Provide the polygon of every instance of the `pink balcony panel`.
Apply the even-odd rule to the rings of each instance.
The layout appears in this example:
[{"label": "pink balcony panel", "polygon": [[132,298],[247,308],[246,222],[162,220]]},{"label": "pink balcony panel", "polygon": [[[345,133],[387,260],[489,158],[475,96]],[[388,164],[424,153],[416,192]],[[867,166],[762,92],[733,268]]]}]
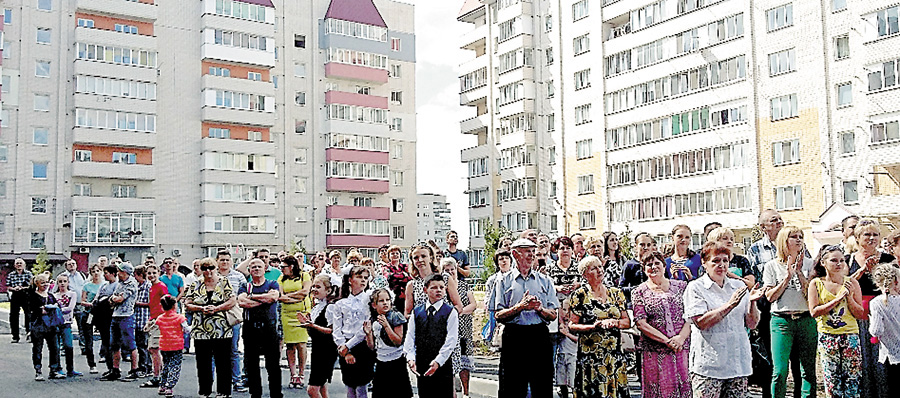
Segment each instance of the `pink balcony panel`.
[{"label": "pink balcony panel", "polygon": [[338,161],[351,162],[368,163],[381,164],[385,165],[389,164],[389,154],[386,152],[381,152],[335,148],[326,149],[326,161]]},{"label": "pink balcony panel", "polygon": [[390,243],[390,237],[388,236],[351,235],[326,235],[326,246],[331,247],[378,247],[382,245]]},{"label": "pink balcony panel", "polygon": [[341,104],[375,108],[384,109],[388,109],[388,98],[384,97],[339,91],[328,91],[326,94],[326,104]]},{"label": "pink balcony panel", "polygon": [[326,207],[326,219],[355,219],[378,220],[390,220],[390,209],[386,207],[370,207],[342,206],[335,205]]},{"label": "pink balcony panel", "polygon": [[389,193],[389,181],[373,180],[367,180],[344,178],[330,177],[332,178],[326,178],[326,190],[331,191],[357,192],[378,193]]},{"label": "pink balcony panel", "polygon": [[325,64],[326,77],[331,77],[348,79],[381,83],[386,83],[388,80],[388,72],[385,70],[361,66],[355,65],[350,65],[332,62]]}]

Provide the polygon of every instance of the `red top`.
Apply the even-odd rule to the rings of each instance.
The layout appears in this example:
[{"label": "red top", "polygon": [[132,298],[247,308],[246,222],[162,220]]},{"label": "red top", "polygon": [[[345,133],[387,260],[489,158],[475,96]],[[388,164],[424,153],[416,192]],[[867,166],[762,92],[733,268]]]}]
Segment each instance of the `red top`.
[{"label": "red top", "polygon": [[156,323],[160,330],[160,344],[159,349],[162,351],[181,351],[184,347],[184,334],[181,324],[187,320],[183,315],[176,313],[174,308],[166,312],[156,319]]},{"label": "red top", "polygon": [[157,282],[156,284],[151,286],[150,291],[149,302],[150,318],[155,319],[164,313],[161,304],[161,298],[168,294],[168,289],[163,282]]}]

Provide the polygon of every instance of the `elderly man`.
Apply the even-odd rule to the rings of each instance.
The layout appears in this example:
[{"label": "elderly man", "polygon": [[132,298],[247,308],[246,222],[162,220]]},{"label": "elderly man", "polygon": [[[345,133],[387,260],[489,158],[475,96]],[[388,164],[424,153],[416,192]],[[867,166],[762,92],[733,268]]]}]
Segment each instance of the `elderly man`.
[{"label": "elderly man", "polygon": [[764,234],[762,238],[751,245],[748,251],[748,258],[752,266],[757,267],[762,274],[764,265],[776,257],[777,250],[774,241],[784,224],[783,220],[778,212],[772,209],[768,209],[761,212],[758,220],[760,228]]},{"label": "elderly man", "polygon": [[[86,283],[86,279],[83,273],[77,270],[77,264],[74,259],[70,259],[65,262],[65,271],[59,275],[65,275],[69,281],[69,289],[75,292],[77,300],[81,299],[83,287]],[[85,314],[82,306],[79,305],[75,307],[74,314],[76,325],[81,325]],[[83,352],[85,348],[83,338],[79,332],[78,339],[80,348]],[[58,290],[58,285],[54,290]]]},{"label": "elderly man", "polygon": [[552,279],[533,270],[536,261],[535,250],[536,245],[532,240],[519,238],[510,246],[517,266],[497,282],[487,307],[496,311],[496,319],[505,325],[499,370],[499,398],[524,398],[528,392],[529,386],[533,397],[551,397],[554,370],[552,346],[548,326],[557,316],[558,301]]},{"label": "elderly man", "polygon": [[27,301],[29,288],[33,278],[33,274],[29,271],[25,269],[25,260],[17,257],[14,261],[14,270],[8,274],[6,282],[8,291],[10,295],[11,309],[9,317],[9,321],[12,332],[12,343],[17,343],[20,341],[19,326],[19,319],[20,309],[24,314],[24,327],[26,331],[26,340],[30,339],[30,319]]}]

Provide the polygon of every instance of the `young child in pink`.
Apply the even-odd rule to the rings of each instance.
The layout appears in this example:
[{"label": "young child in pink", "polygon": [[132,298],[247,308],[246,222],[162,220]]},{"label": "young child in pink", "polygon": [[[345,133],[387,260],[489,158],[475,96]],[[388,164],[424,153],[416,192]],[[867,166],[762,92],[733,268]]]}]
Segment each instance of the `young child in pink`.
[{"label": "young child in pink", "polygon": [[159,347],[163,360],[163,367],[160,376],[159,394],[168,397],[173,397],[173,390],[179,379],[183,357],[184,337],[189,329],[185,316],[176,312],[176,300],[170,295],[165,295],[161,300],[162,307],[165,312],[156,319],[156,324],[159,328],[161,337]]}]

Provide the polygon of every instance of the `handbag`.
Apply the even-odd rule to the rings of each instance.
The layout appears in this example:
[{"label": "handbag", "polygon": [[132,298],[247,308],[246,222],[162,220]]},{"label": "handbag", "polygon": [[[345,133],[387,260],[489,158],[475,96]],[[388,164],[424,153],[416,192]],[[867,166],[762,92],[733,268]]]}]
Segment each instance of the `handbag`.
[{"label": "handbag", "polygon": [[44,306],[45,312],[43,315],[32,324],[32,329],[39,333],[54,333],[58,332],[65,322],[61,309],[55,304],[49,304]]},{"label": "handbag", "polygon": [[239,324],[243,321],[243,310],[240,306],[234,305],[233,307],[225,311],[226,319],[229,326],[235,326]]}]

